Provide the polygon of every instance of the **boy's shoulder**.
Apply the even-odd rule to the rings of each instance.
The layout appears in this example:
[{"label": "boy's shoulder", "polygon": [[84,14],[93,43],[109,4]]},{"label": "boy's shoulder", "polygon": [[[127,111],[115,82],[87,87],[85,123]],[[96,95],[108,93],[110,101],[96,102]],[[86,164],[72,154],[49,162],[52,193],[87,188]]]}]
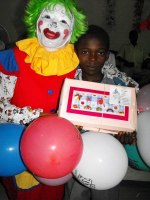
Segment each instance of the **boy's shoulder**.
[{"label": "boy's shoulder", "polygon": [[128,86],[132,84],[132,86],[136,88],[137,92],[139,89],[139,84],[130,77],[127,76],[126,73],[119,71],[117,67],[113,66],[111,63],[107,62],[105,62],[105,64],[102,69],[102,73],[104,74],[104,77],[106,77],[113,80],[113,81],[115,85]]}]

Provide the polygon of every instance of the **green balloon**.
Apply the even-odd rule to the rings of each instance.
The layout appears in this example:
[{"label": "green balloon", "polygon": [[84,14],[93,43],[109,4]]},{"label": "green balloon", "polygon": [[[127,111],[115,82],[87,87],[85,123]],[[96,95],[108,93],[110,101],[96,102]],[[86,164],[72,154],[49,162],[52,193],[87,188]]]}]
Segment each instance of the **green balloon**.
[{"label": "green balloon", "polygon": [[138,170],[145,171],[150,171],[150,167],[146,165],[146,164],[142,159],[138,151],[137,146],[132,144],[133,145],[126,144],[128,145],[124,145],[129,161],[129,166]]}]

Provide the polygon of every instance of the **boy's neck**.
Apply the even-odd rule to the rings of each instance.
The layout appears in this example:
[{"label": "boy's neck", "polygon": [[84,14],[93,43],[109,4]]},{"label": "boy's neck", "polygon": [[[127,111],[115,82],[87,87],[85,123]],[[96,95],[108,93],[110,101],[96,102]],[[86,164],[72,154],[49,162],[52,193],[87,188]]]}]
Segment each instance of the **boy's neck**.
[{"label": "boy's neck", "polygon": [[103,74],[97,75],[92,75],[82,74],[82,80],[87,81],[93,82],[97,82],[100,83],[103,79]]}]

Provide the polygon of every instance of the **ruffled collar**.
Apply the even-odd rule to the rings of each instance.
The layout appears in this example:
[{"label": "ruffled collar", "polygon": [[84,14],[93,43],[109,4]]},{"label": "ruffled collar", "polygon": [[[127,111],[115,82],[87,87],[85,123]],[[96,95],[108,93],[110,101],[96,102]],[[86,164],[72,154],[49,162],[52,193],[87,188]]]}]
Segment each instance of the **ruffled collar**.
[{"label": "ruffled collar", "polygon": [[27,63],[31,63],[31,69],[32,69],[38,74],[40,74],[46,76],[55,75],[60,76],[68,73],[75,69],[78,66],[79,62],[79,61],[74,51],[74,46],[71,44],[69,44],[65,47],[61,49],[56,50],[58,51],[50,52],[48,51],[40,45],[37,39],[38,38],[31,38],[23,40],[17,42],[16,44],[19,49],[27,54],[27,58],[26,56],[25,61]]}]

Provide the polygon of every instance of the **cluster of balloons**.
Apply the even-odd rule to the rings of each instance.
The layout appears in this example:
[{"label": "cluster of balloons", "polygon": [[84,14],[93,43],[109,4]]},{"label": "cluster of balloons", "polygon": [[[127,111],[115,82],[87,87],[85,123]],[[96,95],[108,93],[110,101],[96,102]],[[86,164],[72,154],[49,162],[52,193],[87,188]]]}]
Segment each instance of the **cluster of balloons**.
[{"label": "cluster of balloons", "polygon": [[33,173],[33,174],[38,181],[44,184],[53,185],[58,185],[62,184],[67,181],[71,178],[73,170],[78,163],[81,157],[83,149],[83,144],[81,136],[77,128],[69,121],[63,118],[55,116],[46,116],[37,119],[33,122],[26,128],[25,126],[17,124],[7,123],[0,124],[0,176],[11,176],[16,175],[26,170],[28,170]]},{"label": "cluster of balloons", "polygon": [[105,133],[100,133],[88,132],[81,135],[77,128],[68,120],[57,116],[44,116],[33,121],[27,128],[22,125],[7,123],[0,124],[0,176],[11,176],[16,175],[28,169],[39,182],[44,184],[54,186],[63,184],[69,181],[73,176],[84,185],[90,188],[100,190],[112,188],[122,181],[126,173],[128,165],[128,158],[125,149],[119,141],[109,134]]},{"label": "cluster of balloons", "polygon": [[137,95],[137,107],[139,111],[139,112],[137,120],[137,145],[125,145],[125,148],[127,152],[127,154],[129,158],[129,164],[134,168],[144,171],[150,171],[150,127],[150,84],[149,84],[142,87]]}]

